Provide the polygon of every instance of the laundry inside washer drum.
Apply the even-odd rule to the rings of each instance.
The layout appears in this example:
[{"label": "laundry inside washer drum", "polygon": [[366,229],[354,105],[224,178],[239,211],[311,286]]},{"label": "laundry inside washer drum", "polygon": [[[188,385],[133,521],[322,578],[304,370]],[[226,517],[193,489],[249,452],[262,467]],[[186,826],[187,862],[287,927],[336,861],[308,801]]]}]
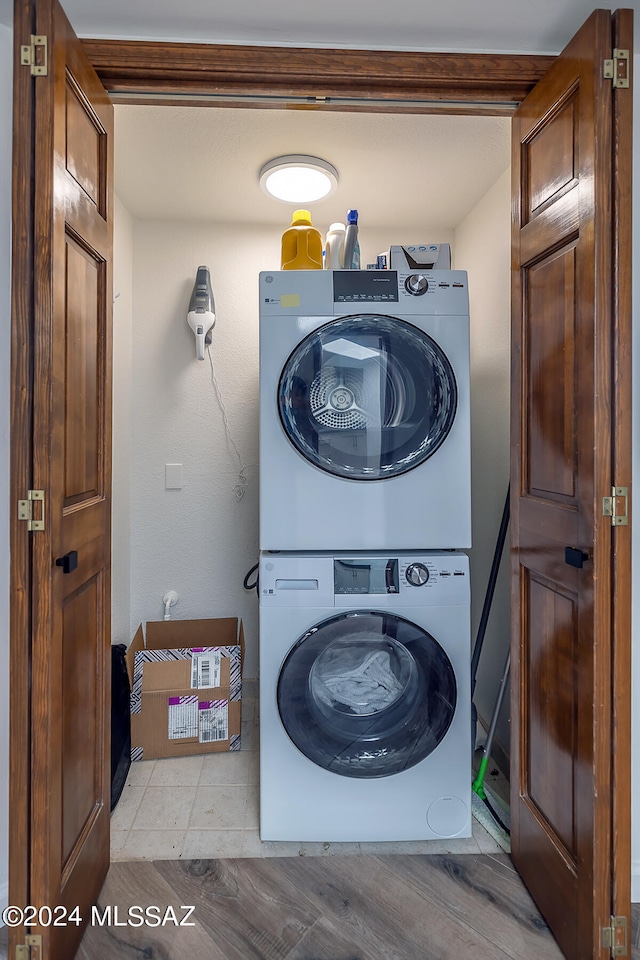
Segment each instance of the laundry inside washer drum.
[{"label": "laundry inside washer drum", "polygon": [[289,653],[281,669],[277,691],[278,708],[285,729],[296,747],[315,764],[340,775],[359,778],[385,777],[408,769],[427,757],[445,737],[456,711],[457,689],[454,670],[444,650],[428,632],[395,614],[371,611],[337,615],[322,622],[300,638]]},{"label": "laundry inside washer drum", "polygon": [[320,468],[334,475],[362,480],[380,479],[404,473],[431,457],[444,441],[454,422],[457,405],[457,387],[454,372],[445,354],[432,338],[413,324],[395,318],[376,315],[360,315],[329,322],[305,338],[286,361],[279,383],[279,413],[286,434],[302,455]]}]

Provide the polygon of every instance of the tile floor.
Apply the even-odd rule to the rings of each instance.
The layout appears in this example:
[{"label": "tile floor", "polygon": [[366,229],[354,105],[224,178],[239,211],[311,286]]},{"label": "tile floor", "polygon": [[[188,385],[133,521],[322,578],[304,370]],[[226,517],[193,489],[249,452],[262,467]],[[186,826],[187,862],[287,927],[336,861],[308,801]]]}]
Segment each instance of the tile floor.
[{"label": "tile floor", "polygon": [[256,681],[245,681],[244,690],[241,751],[193,757],[133,762],[120,800],[112,816],[111,861],[232,858],[236,857],[309,856],[368,853],[374,854],[431,853],[499,853],[500,847],[474,819],[472,838],[440,841],[343,843],[296,843],[281,841],[261,842],[259,835],[259,716]]}]

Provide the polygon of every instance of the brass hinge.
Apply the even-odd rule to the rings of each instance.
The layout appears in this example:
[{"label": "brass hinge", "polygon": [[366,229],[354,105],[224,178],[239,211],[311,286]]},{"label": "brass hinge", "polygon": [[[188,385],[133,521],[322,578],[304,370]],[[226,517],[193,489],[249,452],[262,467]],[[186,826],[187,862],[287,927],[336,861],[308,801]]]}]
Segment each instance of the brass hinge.
[{"label": "brass hinge", "polygon": [[601,932],[602,936],[602,947],[610,950],[611,957],[623,957],[627,956],[627,918],[624,916],[611,916],[611,927],[602,928]]},{"label": "brass hinge", "polygon": [[16,955],[15,960],[42,960],[42,935],[27,935],[25,938],[25,944],[20,944],[16,946]]},{"label": "brass hinge", "polygon": [[611,496],[603,497],[602,506],[602,510],[603,516],[611,518],[611,526],[617,526],[628,525],[629,521],[628,514],[628,488],[625,486],[613,486],[611,489]]},{"label": "brass hinge", "polygon": [[[21,45],[21,65],[30,66],[32,76],[46,76],[48,72],[47,61],[47,37],[42,35],[31,35],[31,45]],[[39,48],[41,52],[39,56],[38,52]]]},{"label": "brass hinge", "polygon": [[613,59],[608,59],[604,60],[604,79],[613,79],[613,88],[629,88],[630,84],[630,64],[629,49],[616,49],[613,52]]},{"label": "brass hinge", "polygon": [[[27,500],[18,500],[18,519],[27,522],[27,529],[32,532],[41,531],[45,530],[45,494],[43,490],[29,490],[27,494]],[[33,513],[33,501],[40,501],[42,505],[40,517],[34,520]]]}]

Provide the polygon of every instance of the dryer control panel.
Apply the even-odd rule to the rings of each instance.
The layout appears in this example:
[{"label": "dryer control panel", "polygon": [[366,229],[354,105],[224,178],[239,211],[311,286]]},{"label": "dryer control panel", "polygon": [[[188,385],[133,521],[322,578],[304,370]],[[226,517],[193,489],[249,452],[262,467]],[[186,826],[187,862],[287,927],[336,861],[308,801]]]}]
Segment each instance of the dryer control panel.
[{"label": "dryer control panel", "polygon": [[408,268],[403,270],[332,271],[333,287],[334,315],[356,305],[360,308],[375,305],[377,310],[386,304],[388,312],[393,312],[390,308],[397,304],[399,313],[414,315],[466,315],[468,311],[467,273],[463,271],[412,271]]},{"label": "dryer control panel", "polygon": [[463,271],[412,269],[408,267],[403,270],[358,270],[265,271],[260,274],[260,312],[262,317],[289,316],[336,316],[360,313],[413,316],[468,316],[469,310],[467,273]]}]

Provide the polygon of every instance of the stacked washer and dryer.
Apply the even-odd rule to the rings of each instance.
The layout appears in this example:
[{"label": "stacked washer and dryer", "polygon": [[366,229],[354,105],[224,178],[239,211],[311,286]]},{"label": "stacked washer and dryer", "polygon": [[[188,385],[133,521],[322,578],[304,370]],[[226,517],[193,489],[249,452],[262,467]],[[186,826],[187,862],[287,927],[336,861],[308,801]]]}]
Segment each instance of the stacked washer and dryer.
[{"label": "stacked washer and dryer", "polygon": [[462,550],[471,546],[468,276],[460,270],[407,271],[281,271],[260,273],[260,833],[263,840],[346,841],[439,839],[471,835],[471,787],[470,598],[468,558]]}]

